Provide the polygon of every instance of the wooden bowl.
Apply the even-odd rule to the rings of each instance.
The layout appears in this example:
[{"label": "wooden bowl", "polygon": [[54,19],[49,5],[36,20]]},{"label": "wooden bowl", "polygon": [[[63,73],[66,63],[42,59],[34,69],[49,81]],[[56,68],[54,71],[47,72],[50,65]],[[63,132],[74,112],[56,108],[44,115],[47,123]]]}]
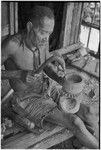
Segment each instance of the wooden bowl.
[{"label": "wooden bowl", "polygon": [[65,76],[66,80],[62,88],[63,90],[64,91],[68,93],[72,94],[76,95],[74,94],[79,94],[83,89],[84,85],[84,81],[82,77],[83,76],[81,76],[77,74],[69,74],[71,75],[67,75],[66,78]]},{"label": "wooden bowl", "polygon": [[60,98],[59,105],[62,110],[66,113],[70,113],[74,114],[75,113],[79,110],[80,106],[80,105],[79,101],[78,103],[76,99],[72,98],[68,98],[65,96],[61,96]]}]

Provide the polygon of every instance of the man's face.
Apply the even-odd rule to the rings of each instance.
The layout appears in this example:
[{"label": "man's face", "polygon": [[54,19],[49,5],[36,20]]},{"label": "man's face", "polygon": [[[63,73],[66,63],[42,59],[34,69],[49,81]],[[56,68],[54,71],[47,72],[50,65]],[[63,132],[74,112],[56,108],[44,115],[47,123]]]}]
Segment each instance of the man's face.
[{"label": "man's face", "polygon": [[38,47],[45,45],[45,43],[47,43],[49,39],[50,34],[53,32],[54,26],[54,19],[50,19],[46,17],[45,16],[41,24],[43,25],[41,25],[36,28],[33,26],[31,34],[30,39],[33,45],[37,46]]}]

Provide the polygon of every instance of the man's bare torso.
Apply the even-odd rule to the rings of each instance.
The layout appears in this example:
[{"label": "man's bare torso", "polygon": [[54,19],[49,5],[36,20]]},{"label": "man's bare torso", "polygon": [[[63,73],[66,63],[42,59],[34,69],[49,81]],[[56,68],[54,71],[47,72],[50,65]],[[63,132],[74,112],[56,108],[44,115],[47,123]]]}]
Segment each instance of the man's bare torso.
[{"label": "man's bare torso", "polygon": [[[34,58],[33,56],[34,50],[32,51],[28,48],[24,42],[21,45],[20,41],[21,43],[20,39],[22,38],[20,36],[22,35],[15,35],[15,37],[14,35],[10,41],[12,46],[12,42],[13,44],[13,48],[17,49],[16,50],[13,56],[9,57],[11,58],[7,60],[6,65],[5,65],[7,70],[24,70],[24,74],[23,72],[21,79],[14,79],[10,80],[11,87],[17,91],[24,90],[27,86],[26,76],[28,72],[28,70],[33,70],[34,68],[33,69]],[[40,50],[40,60],[41,64],[45,62],[46,54],[45,55],[46,51],[45,48],[47,47],[40,47],[39,52]],[[32,48],[35,49],[35,48],[36,47]]]}]

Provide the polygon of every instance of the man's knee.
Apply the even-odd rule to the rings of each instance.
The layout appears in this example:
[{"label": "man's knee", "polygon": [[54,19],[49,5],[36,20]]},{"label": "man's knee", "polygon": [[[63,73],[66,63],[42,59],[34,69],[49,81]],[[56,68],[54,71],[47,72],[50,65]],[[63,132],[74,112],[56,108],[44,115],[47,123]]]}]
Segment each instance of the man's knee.
[{"label": "man's knee", "polygon": [[[70,116],[70,117],[68,121],[69,122],[70,122],[69,125],[70,125],[70,129],[73,133],[75,135],[79,133],[80,131],[80,133],[85,131],[85,126],[83,122],[77,115],[73,114],[71,115]],[[70,120],[70,121],[69,121],[69,120]]]},{"label": "man's knee", "polygon": [[80,128],[84,125],[82,120],[76,115],[72,115],[71,118],[73,125],[74,125],[79,128]]},{"label": "man's knee", "polygon": [[75,116],[73,120],[73,123],[78,126],[81,125],[82,121],[81,120],[78,116]]}]

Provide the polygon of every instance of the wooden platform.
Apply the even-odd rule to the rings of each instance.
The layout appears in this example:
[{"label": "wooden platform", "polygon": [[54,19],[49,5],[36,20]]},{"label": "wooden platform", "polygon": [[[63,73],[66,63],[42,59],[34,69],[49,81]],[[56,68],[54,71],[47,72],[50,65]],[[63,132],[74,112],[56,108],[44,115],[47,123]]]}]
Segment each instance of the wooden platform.
[{"label": "wooden platform", "polygon": [[51,130],[47,130],[45,131],[41,134],[40,135],[36,135],[32,133],[28,133],[26,132],[20,133],[10,138],[9,138],[2,142],[2,144],[1,148],[4,149],[27,149],[25,148],[41,149],[39,148],[44,149],[42,148],[46,149],[52,146],[62,142],[72,137],[73,135],[70,131],[62,127],[58,126],[55,127],[55,128]]}]

